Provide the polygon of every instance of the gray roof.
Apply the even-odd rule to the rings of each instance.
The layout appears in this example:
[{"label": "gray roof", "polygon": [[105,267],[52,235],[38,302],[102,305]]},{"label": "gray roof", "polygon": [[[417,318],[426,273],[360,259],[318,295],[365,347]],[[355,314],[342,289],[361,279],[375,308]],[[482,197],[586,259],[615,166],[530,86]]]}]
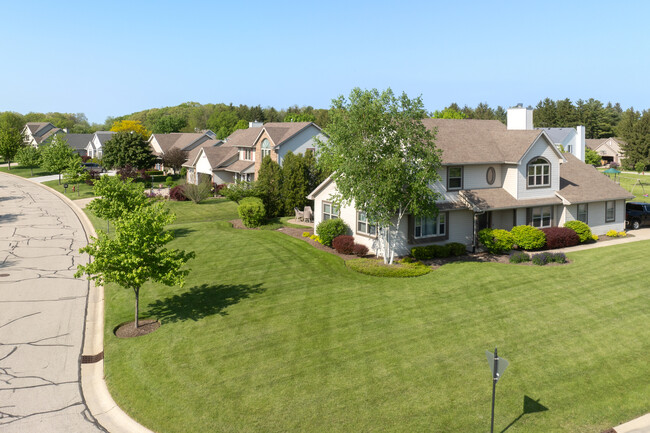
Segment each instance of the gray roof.
[{"label": "gray roof", "polygon": [[575,128],[536,128],[536,129],[545,131],[551,140],[555,143],[562,143],[571,132],[575,132]]},{"label": "gray roof", "polygon": [[560,165],[560,190],[556,193],[570,203],[583,203],[608,200],[629,199],[633,198],[633,195],[605,175],[601,173],[592,166],[584,163],[571,154],[565,153],[566,162]]},{"label": "gray roof", "polygon": [[255,143],[255,141],[262,129],[262,127],[255,127],[251,128],[245,129],[240,129],[235,131],[227,137],[224,146],[235,147],[252,147]]},{"label": "gray roof", "polygon": [[224,171],[238,173],[254,173],[254,162],[252,161],[239,160],[227,166],[222,168]]},{"label": "gray roof", "polygon": [[64,137],[67,141],[69,146],[75,150],[85,150],[85,149],[92,138],[94,134],[65,134]]},{"label": "gray roof", "polygon": [[97,135],[99,141],[103,146],[106,141],[111,140],[112,136],[117,132],[110,131],[98,131],[94,134]]},{"label": "gray roof", "polygon": [[485,188],[487,189],[464,190],[459,193],[470,203],[479,210],[486,210],[509,209],[548,205],[555,205],[563,203],[560,198],[553,196],[544,198],[528,199],[517,199],[502,188]]}]

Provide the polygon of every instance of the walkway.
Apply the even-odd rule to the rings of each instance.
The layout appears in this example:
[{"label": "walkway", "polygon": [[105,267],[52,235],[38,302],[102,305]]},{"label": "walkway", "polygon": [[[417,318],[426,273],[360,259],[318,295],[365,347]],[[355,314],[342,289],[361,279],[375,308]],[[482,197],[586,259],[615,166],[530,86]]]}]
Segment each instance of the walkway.
[{"label": "walkway", "polygon": [[88,281],[73,278],[76,265],[88,259],[78,253],[78,249],[86,244],[86,234],[81,223],[70,207],[55,194],[25,179],[0,173],[0,429],[3,433],[20,432],[71,432],[80,433],[105,431],[89,412],[81,392],[80,365],[86,308],[89,286]]}]

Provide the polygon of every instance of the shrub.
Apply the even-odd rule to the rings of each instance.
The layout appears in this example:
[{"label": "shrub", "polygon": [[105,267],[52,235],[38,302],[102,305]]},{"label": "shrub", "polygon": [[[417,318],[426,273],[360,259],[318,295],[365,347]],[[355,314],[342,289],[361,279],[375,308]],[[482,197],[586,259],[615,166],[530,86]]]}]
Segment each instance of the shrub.
[{"label": "shrub", "polygon": [[213,188],[216,196],[217,195],[221,195],[221,191],[228,186],[225,184],[217,184],[213,183]]},{"label": "shrub", "polygon": [[594,241],[598,241],[599,237],[599,236],[594,234],[593,233],[592,238]]},{"label": "shrub", "polygon": [[353,250],[353,254],[359,257],[362,257],[368,254],[368,249],[369,248],[364,245],[360,244],[354,244]]},{"label": "shrub", "polygon": [[427,274],[433,269],[419,262],[407,264],[401,264],[385,265],[382,260],[362,258],[350,260],[345,262],[349,268],[361,273],[379,277],[413,277]]},{"label": "shrub", "polygon": [[174,182],[172,177],[171,176],[167,176],[169,177],[166,177],[165,183],[168,188],[172,188],[174,186]]},{"label": "shrub", "polygon": [[515,251],[510,254],[509,258],[509,262],[512,263],[519,263],[528,262],[531,260],[529,255],[526,253],[522,251]]},{"label": "shrub", "polygon": [[513,235],[514,243],[520,248],[526,250],[535,250],[543,248],[546,243],[545,234],[540,229],[526,225],[520,225],[513,228],[510,233]]},{"label": "shrub", "polygon": [[180,173],[181,177],[185,178],[187,174],[187,169],[186,167],[182,167],[180,171]]},{"label": "shrub", "polygon": [[533,264],[541,266],[545,265],[549,263],[566,263],[566,257],[564,253],[556,253],[544,252],[537,254],[533,255],[531,259]]},{"label": "shrub", "polygon": [[352,254],[354,247],[354,237],[347,235],[340,235],[332,240],[332,246],[338,253],[343,254]]},{"label": "shrub", "polygon": [[580,242],[578,234],[573,229],[565,227],[551,227],[542,229],[546,238],[546,248],[551,249],[568,247],[576,245]]},{"label": "shrub", "polygon": [[211,191],[211,187],[210,183],[201,183],[197,185],[195,184],[187,184],[183,185],[183,190],[186,197],[190,199],[195,203],[199,203],[212,195]]},{"label": "shrub", "polygon": [[341,235],[344,235],[348,232],[349,228],[344,221],[338,218],[326,220],[318,224],[316,228],[316,232],[322,241],[323,245],[331,246],[334,238]]},{"label": "shrub", "polygon": [[580,221],[575,220],[573,221],[569,221],[564,224],[564,227],[569,228],[575,231],[579,238],[579,243],[583,243],[591,239],[592,239],[592,234],[591,230],[588,225]]},{"label": "shrub", "polygon": [[171,200],[180,201],[187,201],[188,199],[185,195],[182,186],[176,186],[172,188],[171,187],[169,195]]},{"label": "shrub", "polygon": [[220,191],[223,196],[228,199],[235,202],[239,203],[243,198],[248,197],[256,197],[257,193],[254,187],[253,183],[240,181],[230,184],[225,188]]},{"label": "shrub", "polygon": [[513,248],[514,238],[508,231],[500,229],[493,229],[487,228],[479,231],[478,235],[479,241],[487,250],[489,252],[493,254],[502,254],[508,252]]},{"label": "shrub", "polygon": [[261,199],[253,197],[248,197],[241,200],[238,207],[238,213],[244,225],[249,228],[258,227],[264,222],[265,216],[265,210]]},{"label": "shrub", "polygon": [[420,260],[429,260],[437,258],[448,258],[451,254],[451,248],[448,243],[447,245],[432,245],[421,247],[415,247],[411,249],[411,254],[415,259]]},{"label": "shrub", "polygon": [[465,245],[461,243],[453,242],[453,243],[446,244],[450,251],[450,255],[456,257],[454,256],[459,256],[467,254],[467,250]]},{"label": "shrub", "polygon": [[609,230],[606,234],[606,236],[611,237],[618,237],[618,231],[617,231],[613,229],[611,230]]},{"label": "shrub", "polygon": [[315,234],[311,234],[313,235],[309,236],[310,239],[322,244],[323,244],[323,242],[319,236]]},{"label": "shrub", "polygon": [[164,174],[163,171],[159,170],[143,170],[144,174],[148,175],[149,176],[155,176]]},{"label": "shrub", "polygon": [[124,181],[129,178],[134,179],[138,177],[138,173],[136,169],[132,166],[130,165],[126,165],[126,166],[119,168],[118,172],[117,173],[123,181]]},{"label": "shrub", "polygon": [[407,263],[414,263],[418,261],[414,258],[410,256],[407,256],[403,258],[399,260],[398,259],[398,263],[404,264]]},{"label": "shrub", "polygon": [[302,236],[305,237],[310,237],[311,235],[311,233],[306,231],[302,233]]}]

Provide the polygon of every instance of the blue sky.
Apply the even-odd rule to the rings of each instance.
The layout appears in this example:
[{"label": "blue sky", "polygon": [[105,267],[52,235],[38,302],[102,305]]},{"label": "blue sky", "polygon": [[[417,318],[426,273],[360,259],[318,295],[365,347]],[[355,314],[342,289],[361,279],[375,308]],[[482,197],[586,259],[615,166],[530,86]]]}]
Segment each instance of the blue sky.
[{"label": "blue sky", "polygon": [[114,1],[110,2],[38,1],[8,2],[3,0],[0,30],[0,111],[84,112],[92,123],[148,108],[170,106],[189,101],[287,107],[294,104],[328,108],[332,99],[357,87],[402,90],[411,96],[421,95],[428,110],[440,109],[454,102],[475,106],[480,102],[507,107],[520,102],[532,106],[544,98],[596,99],[621,103],[622,107],[650,108],[649,63],[650,2],[550,1],[539,2],[511,1],[410,1],[248,2],[194,1]]}]

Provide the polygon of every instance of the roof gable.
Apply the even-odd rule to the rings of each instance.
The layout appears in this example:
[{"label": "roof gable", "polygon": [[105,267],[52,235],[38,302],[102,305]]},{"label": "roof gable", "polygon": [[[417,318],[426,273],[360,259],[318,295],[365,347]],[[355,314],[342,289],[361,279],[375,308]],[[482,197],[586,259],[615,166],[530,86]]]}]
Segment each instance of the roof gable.
[{"label": "roof gable", "polygon": [[[561,161],[565,161],[565,157],[563,155],[553,142],[543,130],[539,136],[529,147],[519,160],[519,164],[527,163],[530,158],[528,155],[531,150],[535,145],[535,144],[541,140],[544,140],[548,147],[550,147],[556,155]],[[531,156],[534,157],[535,155]]]}]

